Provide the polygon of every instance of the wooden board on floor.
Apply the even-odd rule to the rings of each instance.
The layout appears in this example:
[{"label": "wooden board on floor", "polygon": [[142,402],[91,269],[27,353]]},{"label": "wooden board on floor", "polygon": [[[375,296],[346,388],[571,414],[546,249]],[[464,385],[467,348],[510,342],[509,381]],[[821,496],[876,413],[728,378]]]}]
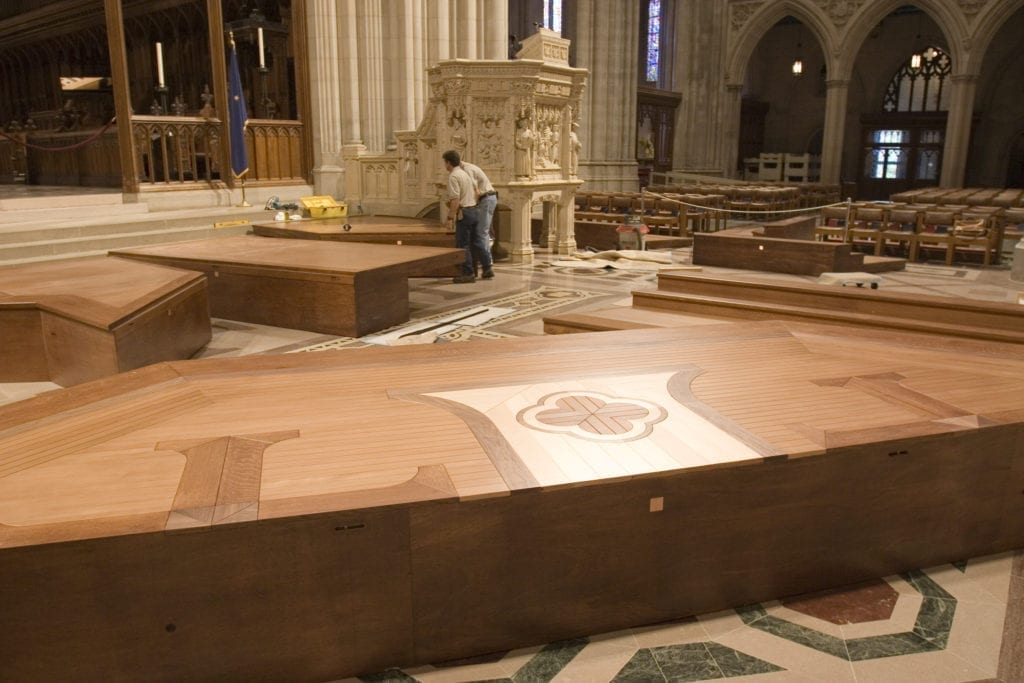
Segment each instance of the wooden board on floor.
[{"label": "wooden board on floor", "polygon": [[312,242],[307,240],[273,239],[250,235],[111,251],[112,255],[200,271],[208,275],[211,312],[215,317],[345,336],[359,337],[409,320],[408,278],[456,273],[464,258],[464,249],[357,243]]},{"label": "wooden board on floor", "polygon": [[13,382],[49,381],[68,386],[161,361],[189,358],[211,340],[206,279],[199,273],[105,257],[0,268],[0,381]]},{"label": "wooden board on floor", "polygon": [[426,219],[380,216],[353,216],[353,217],[283,221],[261,222],[253,225],[253,233],[258,236],[400,245],[450,247],[455,245],[454,228],[435,219]]},{"label": "wooden board on floor", "polygon": [[823,325],[750,323],[168,363],[0,408],[0,626],[6,637],[0,679],[132,679],[144,670],[147,680],[323,680],[529,645],[710,611],[1024,545],[1024,359],[947,341],[878,332],[868,338]]}]

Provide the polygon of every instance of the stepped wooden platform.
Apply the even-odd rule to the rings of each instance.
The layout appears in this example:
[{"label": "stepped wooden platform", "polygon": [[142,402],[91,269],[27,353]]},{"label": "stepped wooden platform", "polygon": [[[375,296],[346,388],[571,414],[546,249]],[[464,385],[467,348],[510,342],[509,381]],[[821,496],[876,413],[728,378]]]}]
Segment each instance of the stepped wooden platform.
[{"label": "stepped wooden platform", "polygon": [[1024,345],[1024,309],[1018,305],[939,296],[925,297],[862,288],[808,283],[786,283],[750,275],[715,275],[677,272],[658,273],[658,290],[633,292],[632,307],[612,307],[584,313],[569,313],[544,318],[544,331],[549,334],[679,326],[738,320],[786,320],[860,327],[872,330],[890,330]]},{"label": "stepped wooden platform", "polygon": [[867,272],[874,273],[903,270],[906,263],[905,259],[865,255],[852,250],[852,245],[845,243],[827,242],[777,236],[791,231],[773,229],[765,226],[726,229],[712,233],[694,233],[693,264],[699,265],[816,276],[826,272]]},{"label": "stepped wooden platform", "polygon": [[204,272],[208,276],[211,314],[216,317],[345,336],[359,337],[409,320],[408,278],[454,273],[465,257],[462,249],[355,243],[342,244],[265,238],[254,236],[233,237],[113,251],[113,255]]},{"label": "stepped wooden platform", "polygon": [[983,345],[881,331],[865,337],[830,326],[789,323],[740,324],[166,363],[0,408],[0,627],[5,635],[0,678],[10,680],[195,680],[323,680],[531,645],[665,620],[1021,547],[1024,537],[1024,354],[994,355]]},{"label": "stepped wooden platform", "polygon": [[435,219],[421,219],[381,216],[357,216],[353,217],[262,222],[253,225],[252,233],[259,236],[401,245],[451,247],[455,244],[454,228]]},{"label": "stepped wooden platform", "polygon": [[68,386],[161,361],[189,358],[211,340],[206,281],[202,274],[114,258],[96,257],[56,263],[44,263],[0,268],[0,382],[50,381]]},{"label": "stepped wooden platform", "polygon": [[[581,248],[590,247],[600,251],[617,249],[621,248],[620,237],[618,230],[619,224],[610,222],[576,220],[574,224],[574,229],[576,244]],[[694,243],[691,236],[663,235],[650,233],[644,236],[648,249],[675,248],[688,247]],[[538,235],[535,241],[540,240]]]}]

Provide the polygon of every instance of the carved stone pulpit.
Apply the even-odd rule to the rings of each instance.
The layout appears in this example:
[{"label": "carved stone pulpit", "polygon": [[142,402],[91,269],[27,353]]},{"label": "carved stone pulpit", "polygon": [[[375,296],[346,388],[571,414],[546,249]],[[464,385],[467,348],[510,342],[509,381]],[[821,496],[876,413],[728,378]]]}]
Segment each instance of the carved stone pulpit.
[{"label": "carved stone pulpit", "polygon": [[429,107],[417,131],[395,133],[404,159],[417,159],[421,177],[415,180],[425,192],[431,184],[439,196],[442,213],[446,211],[445,191],[447,176],[440,154],[447,149],[456,149],[463,158],[482,167],[499,193],[499,205],[511,209],[511,234],[508,247],[512,263],[532,262],[531,219],[535,203],[544,202],[545,232],[540,241],[565,256],[575,251],[573,216],[575,191],[584,182],[575,175],[578,167],[580,106],[588,70],[568,66],[569,42],[550,30],[541,29],[524,41],[515,61],[446,60],[427,70],[430,90]]}]

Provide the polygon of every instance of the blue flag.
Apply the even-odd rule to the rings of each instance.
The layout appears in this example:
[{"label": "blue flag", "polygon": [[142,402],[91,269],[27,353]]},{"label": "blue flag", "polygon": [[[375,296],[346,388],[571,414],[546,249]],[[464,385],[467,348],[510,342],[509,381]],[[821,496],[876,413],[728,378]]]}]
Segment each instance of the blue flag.
[{"label": "blue flag", "polygon": [[229,122],[232,171],[237,178],[243,175],[249,170],[248,154],[245,139],[245,128],[248,118],[245,100],[242,89],[235,47],[232,41],[229,69],[229,88],[228,92],[229,106]]}]

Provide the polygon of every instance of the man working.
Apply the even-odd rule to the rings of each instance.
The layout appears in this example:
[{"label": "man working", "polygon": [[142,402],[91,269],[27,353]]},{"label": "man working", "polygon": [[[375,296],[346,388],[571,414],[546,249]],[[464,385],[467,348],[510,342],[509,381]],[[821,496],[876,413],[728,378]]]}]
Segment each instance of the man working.
[{"label": "man working", "polygon": [[[491,230],[493,218],[497,204],[497,192],[486,175],[479,166],[464,160],[460,164],[474,182],[477,192],[478,224],[476,230],[477,235],[474,240],[474,245],[483,244],[483,251],[481,257],[481,265],[483,269],[483,279],[490,279],[494,277],[490,248]],[[482,255],[486,253],[486,259]]]},{"label": "man working", "polygon": [[466,258],[462,267],[462,274],[453,278],[453,283],[471,283],[476,281],[473,260],[473,249],[476,248],[480,253],[481,262],[484,268],[484,278],[493,277],[492,264],[486,237],[484,237],[482,247],[479,243],[480,233],[478,229],[479,219],[479,211],[477,205],[477,192],[473,181],[462,166],[459,154],[453,150],[447,150],[442,156],[449,175],[447,187],[449,202],[448,220],[456,227],[456,246],[466,249]]}]

